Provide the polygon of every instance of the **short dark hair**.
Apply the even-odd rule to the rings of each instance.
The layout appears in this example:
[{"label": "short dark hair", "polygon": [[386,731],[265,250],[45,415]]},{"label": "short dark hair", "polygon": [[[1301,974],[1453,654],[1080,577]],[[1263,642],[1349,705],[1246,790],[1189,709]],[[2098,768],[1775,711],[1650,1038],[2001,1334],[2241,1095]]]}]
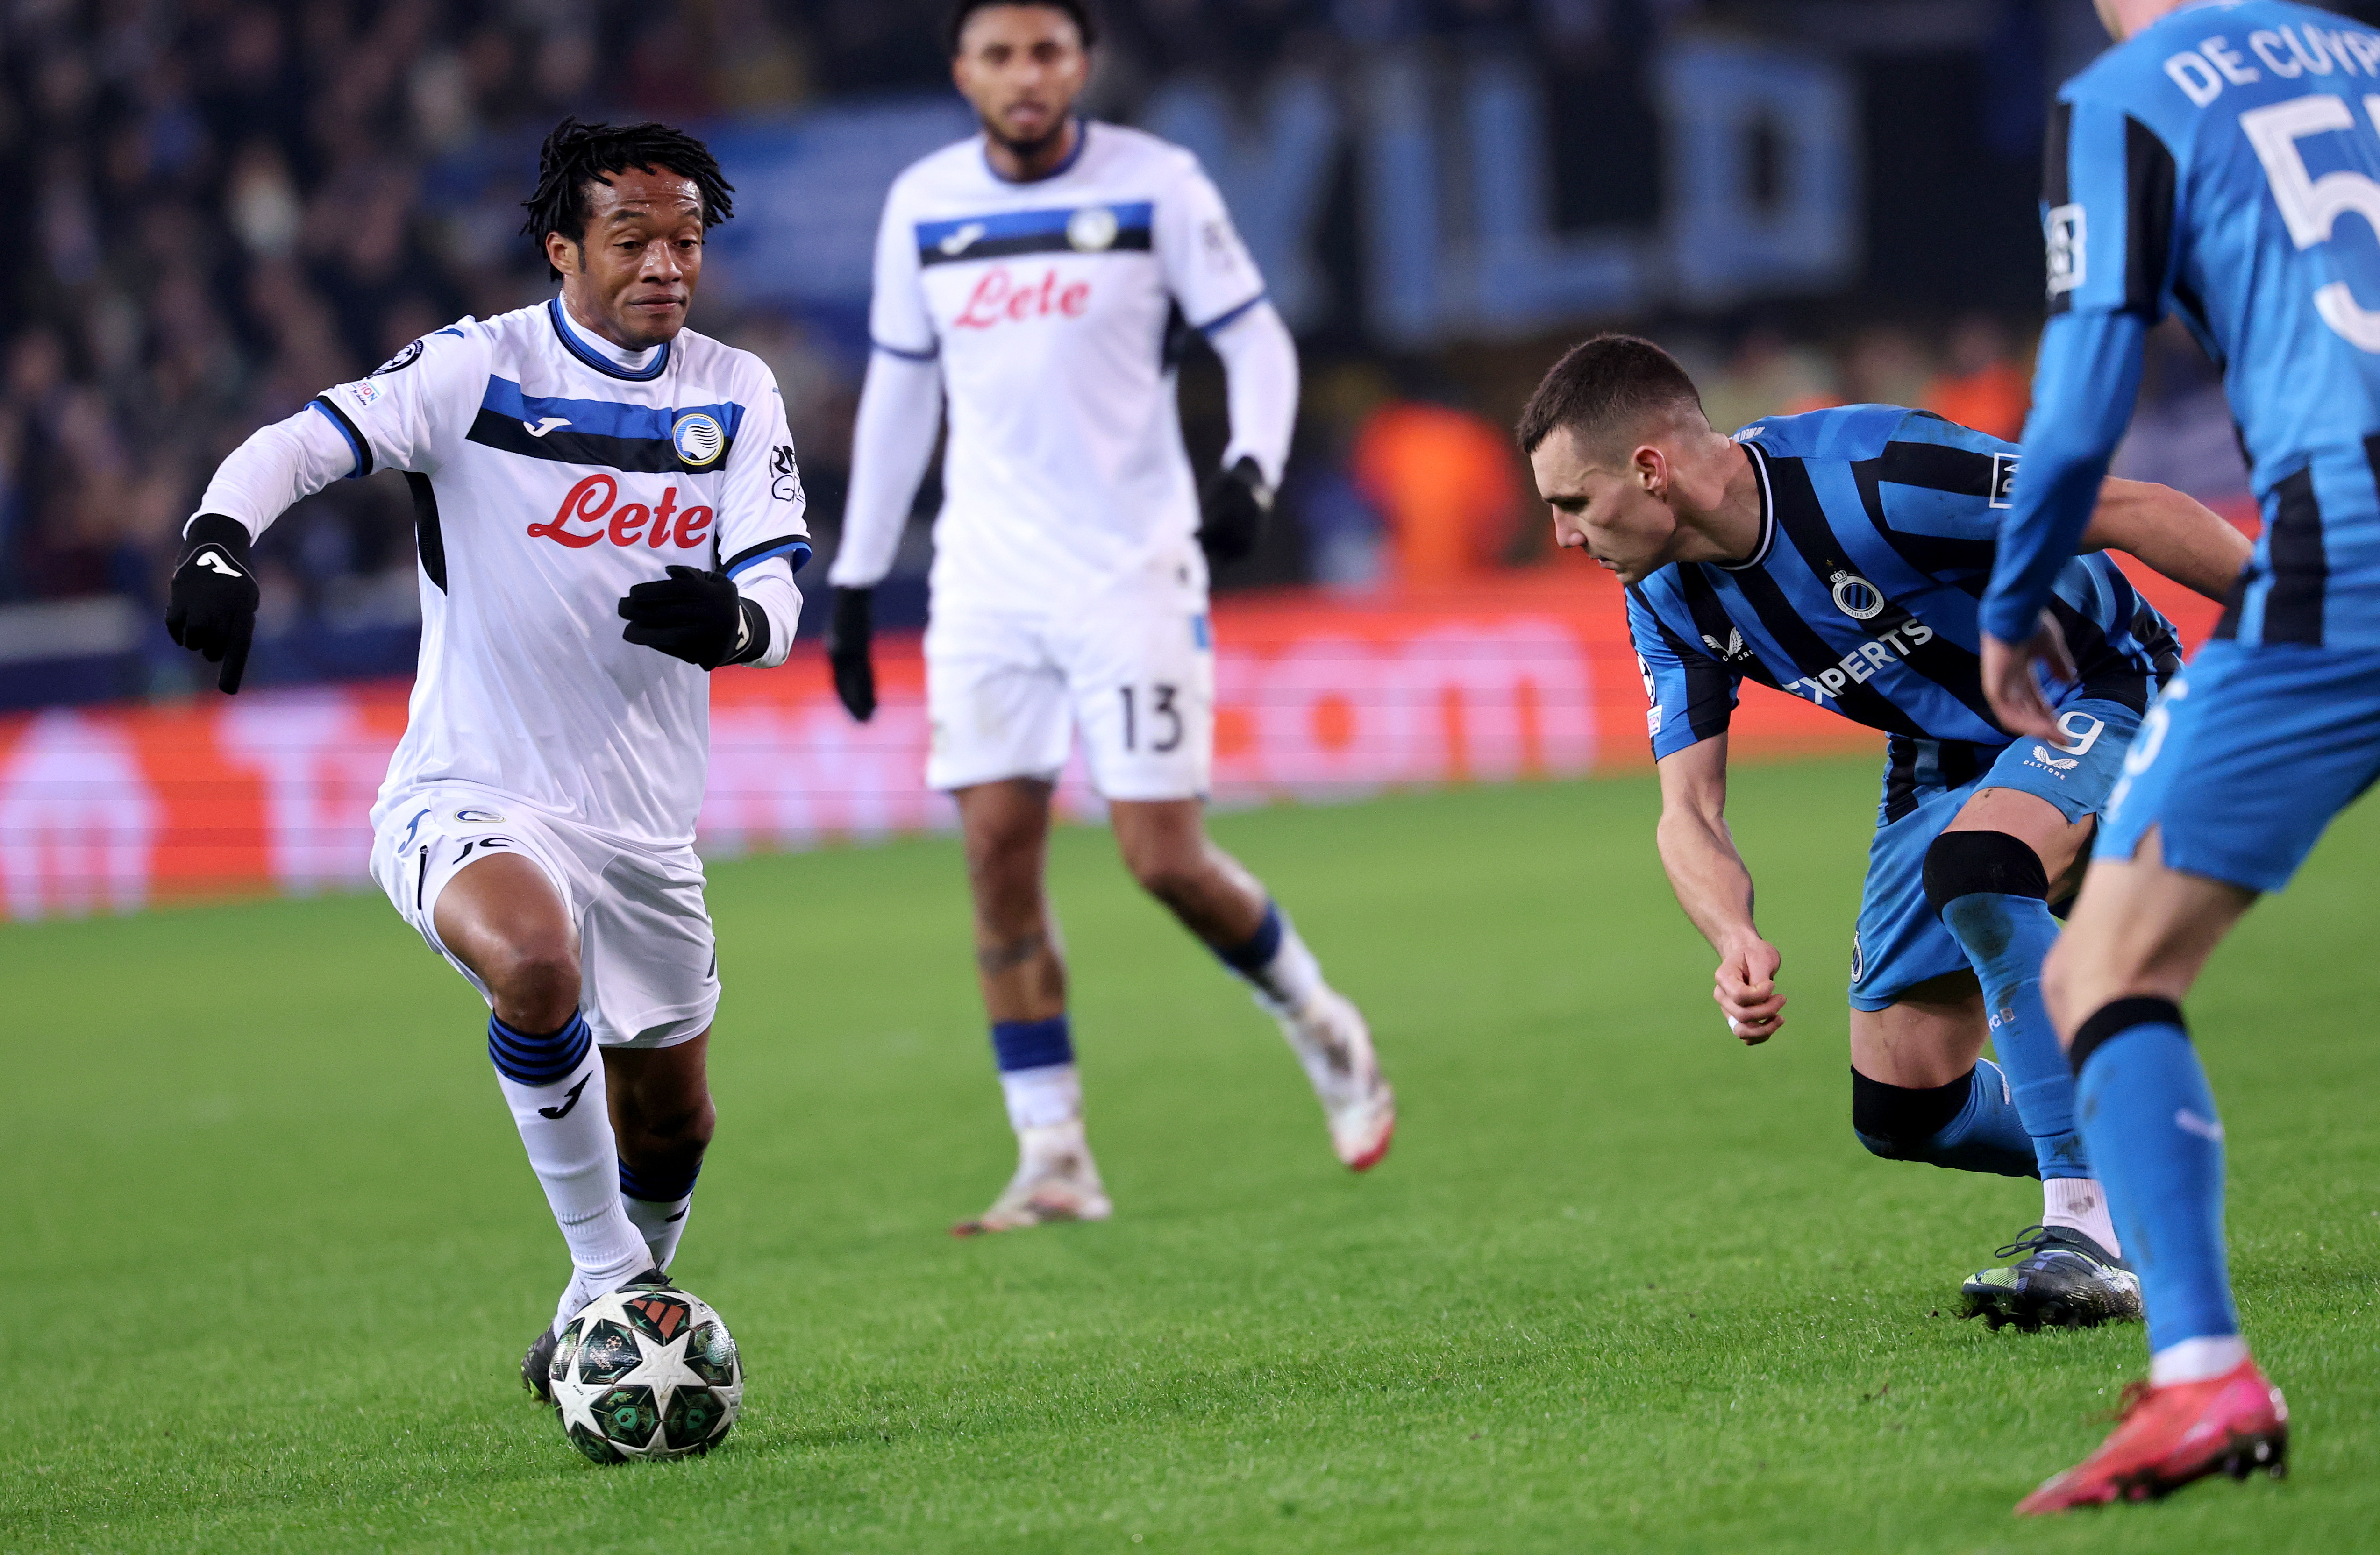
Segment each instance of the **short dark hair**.
[{"label": "short dark hair", "polygon": [[1532,395],[1518,421],[1515,434],[1524,455],[1533,455],[1554,431],[1568,427],[1592,446],[1624,426],[1634,426],[1646,417],[1689,406],[1701,412],[1698,391],[1681,365],[1662,347],[1640,337],[1605,333],[1572,347],[1551,368]]},{"label": "short dark hair", "polygon": [[955,0],[950,13],[946,31],[949,53],[954,56],[959,53],[961,37],[967,21],[975,12],[990,6],[1005,5],[1027,5],[1043,6],[1062,12],[1075,23],[1082,44],[1087,48],[1096,43],[1098,30],[1096,18],[1088,0]]},{"label": "short dark hair", "polygon": [[[651,122],[621,127],[565,117],[546,138],[540,150],[538,185],[524,206],[528,213],[522,228],[544,256],[546,236],[556,231],[582,244],[592,209],[586,186],[630,169],[668,172],[691,180],[698,188],[705,230],[733,217],[732,185],[725,180],[714,157],[701,140],[674,128]],[[550,275],[558,279],[562,273],[549,263]]]}]

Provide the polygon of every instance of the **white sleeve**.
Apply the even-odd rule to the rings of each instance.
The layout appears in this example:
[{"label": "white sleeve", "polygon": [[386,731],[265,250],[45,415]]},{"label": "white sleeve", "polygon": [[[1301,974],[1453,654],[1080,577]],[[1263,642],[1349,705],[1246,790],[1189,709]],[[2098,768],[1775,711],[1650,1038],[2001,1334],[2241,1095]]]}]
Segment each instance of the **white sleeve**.
[{"label": "white sleeve", "polygon": [[870,340],[882,350],[917,360],[929,360],[938,353],[938,337],[924,294],[916,225],[907,217],[899,182],[889,193],[880,217],[874,261],[869,324]]},{"label": "white sleeve", "polygon": [[288,507],[347,475],[360,473],[349,438],[318,405],[310,405],[292,417],[256,431],[222,462],[207,487],[193,519],[202,514],[220,514],[240,521],[254,540]]},{"label": "white sleeve", "polygon": [[1154,220],[1154,244],[1169,289],[1191,324],[1201,331],[1214,330],[1263,299],[1265,288],[1262,276],[1236,231],[1219,191],[1191,156],[1184,152],[1185,165],[1170,196],[1159,202]]},{"label": "white sleeve", "polygon": [[367,378],[328,389],[312,402],[336,425],[352,448],[357,475],[370,474],[377,468],[431,474],[459,447],[477,418],[487,393],[492,345],[488,333],[468,317],[415,341]]},{"label": "white sleeve", "polygon": [[1269,486],[1280,485],[1293,433],[1299,398],[1299,366],[1294,340],[1273,307],[1262,301],[1208,333],[1208,338],[1222,362],[1226,372],[1231,441],[1222,456],[1222,468],[1231,469],[1244,456],[1255,457]]},{"label": "white sleeve", "polygon": [[880,349],[872,354],[856,419],[851,478],[841,540],[828,580],[838,588],[869,588],[880,581],[892,566],[917,491],[930,459],[940,426],[941,385],[939,365]]},{"label": "white sleeve", "polygon": [[806,519],[807,504],[782,396],[771,372],[756,358],[747,358],[738,393],[740,417],[731,434],[714,533],[719,569],[735,579],[769,558],[784,558],[793,570],[807,561],[811,548]]},{"label": "white sleeve", "polygon": [[741,596],[758,602],[769,622],[770,638],[767,651],[758,660],[747,662],[756,668],[771,668],[786,661],[798,626],[803,598],[795,581],[793,567],[785,555],[769,556],[738,574],[735,580]]}]

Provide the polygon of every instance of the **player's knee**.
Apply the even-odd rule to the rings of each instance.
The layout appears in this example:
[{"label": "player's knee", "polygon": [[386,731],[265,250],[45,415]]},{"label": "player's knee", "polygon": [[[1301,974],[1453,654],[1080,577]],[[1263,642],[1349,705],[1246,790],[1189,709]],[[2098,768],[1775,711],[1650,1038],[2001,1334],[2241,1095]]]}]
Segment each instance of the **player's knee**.
[{"label": "player's knee", "polygon": [[1961,897],[1978,894],[2018,896],[2046,900],[2050,885],[2043,860],[2031,845],[2012,834],[1996,831],[1951,831],[1937,836],[1928,849],[1924,863],[1924,887],[1929,902],[1939,915]]},{"label": "player's knee", "polygon": [[1875,1080],[1852,1070],[1852,1120],[1855,1135],[1869,1152],[1886,1160],[1928,1160],[1932,1144],[1963,1107],[1973,1076],[1944,1087],[1909,1088]]},{"label": "player's knee", "polygon": [[968,835],[965,842],[965,860],[971,887],[979,901],[1007,900],[1021,896],[1038,897],[1040,851],[1035,833],[1024,828],[994,830]]},{"label": "player's knee", "polygon": [[1176,848],[1150,848],[1128,852],[1125,860],[1129,872],[1144,891],[1169,906],[1176,907],[1196,900],[1204,879],[1203,859]]},{"label": "player's knee", "polygon": [[689,1167],[699,1161],[715,1134],[716,1110],[708,1094],[689,1099],[672,1099],[657,1106],[643,1099],[631,1099],[620,1109],[621,1154],[634,1164]]},{"label": "player's knee", "polygon": [[482,976],[495,996],[500,1014],[510,1024],[527,1030],[552,1030],[568,1022],[578,1008],[581,990],[579,959],[567,941],[539,936],[508,941],[497,948],[482,969]]}]

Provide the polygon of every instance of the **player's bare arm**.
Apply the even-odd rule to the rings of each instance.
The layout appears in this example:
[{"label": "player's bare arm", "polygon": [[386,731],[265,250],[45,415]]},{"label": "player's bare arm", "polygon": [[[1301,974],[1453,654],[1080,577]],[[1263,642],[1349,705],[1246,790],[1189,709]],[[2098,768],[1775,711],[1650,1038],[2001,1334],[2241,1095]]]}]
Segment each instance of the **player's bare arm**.
[{"label": "player's bare arm", "polygon": [[[2209,599],[2224,601],[2252,553],[2252,544],[2240,530],[2186,494],[2158,484],[2110,478],[2105,481],[2079,547],[2084,553],[2115,550],[2132,556],[2155,571]],[[1981,644],[1984,687],[2000,722],[2013,733],[2038,739],[2056,736],[2055,717],[2033,672],[2037,664],[2062,681],[2074,679],[2072,656],[2054,618],[2045,612],[2033,637],[2022,644],[2006,643],[1985,631]]]},{"label": "player's bare arm", "polygon": [[1713,996],[1730,1023],[1730,1030],[1747,1045],[1763,1043],[1781,1030],[1785,997],[1776,987],[1782,954],[1761,936],[1754,917],[1754,881],[1725,821],[1728,737],[1721,734],[1663,759],[1657,765],[1663,805],[1656,836],[1660,857],[1681,907],[1719,956]]}]

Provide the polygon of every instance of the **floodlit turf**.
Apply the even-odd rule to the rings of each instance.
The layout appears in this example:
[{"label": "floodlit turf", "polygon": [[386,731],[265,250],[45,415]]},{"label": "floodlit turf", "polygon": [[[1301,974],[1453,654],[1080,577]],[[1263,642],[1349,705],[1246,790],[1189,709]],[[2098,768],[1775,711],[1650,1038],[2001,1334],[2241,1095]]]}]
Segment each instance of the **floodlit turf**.
[{"label": "floodlit turf", "polygon": [[1336,977],[1370,1012],[1404,1110],[1394,1153],[1366,1179],[1339,1170],[1291,1056],[1238,989],[1126,885],[1099,832],[1065,833],[1055,854],[1096,1144],[1119,1210],[1113,1222],[960,1243],[943,1228],[986,1203],[1012,1164],[968,970],[957,853],[946,839],[723,865],[713,882],[728,992],[713,1060],[722,1121],[678,1272],[737,1332],[752,1377],[743,1423],[708,1461],[604,1469],[582,1462],[517,1389],[516,1359],[564,1278],[561,1248],[487,1071],[477,1002],[373,896],[0,929],[7,1307],[0,1321],[0,1548],[784,1550],[2138,1550],[2366,1548],[2380,1519],[2380,1143],[2365,985],[2379,922],[2380,807],[2349,817],[2299,883],[2228,946],[2192,1008],[2232,1139],[2234,1241],[2249,1330],[2296,1411],[2294,1478],[2203,1485],[2164,1504],[2020,1525],[2010,1504],[2092,1445],[2143,1352],[2139,1329],[2026,1338],[1951,1318],[1955,1283],[2038,1209],[2033,1186],[1870,1160],[1849,1134],[1841,991],[1874,782],[1864,761],[1741,772],[1734,810],[1794,999],[1785,1037],[1755,1052],[1731,1042],[1707,997],[1709,956],[1670,904],[1652,854],[1650,780],[1455,793],[1222,818],[1217,832],[1277,888]]}]

